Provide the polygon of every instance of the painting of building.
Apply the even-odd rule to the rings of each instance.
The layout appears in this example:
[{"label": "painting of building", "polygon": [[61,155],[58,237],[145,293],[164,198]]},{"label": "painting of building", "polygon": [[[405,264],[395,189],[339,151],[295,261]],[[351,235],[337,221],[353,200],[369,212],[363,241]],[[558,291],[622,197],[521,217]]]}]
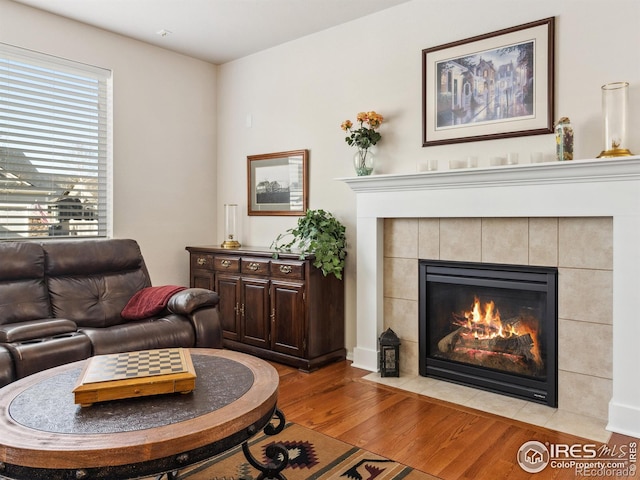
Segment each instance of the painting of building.
[{"label": "painting of building", "polygon": [[438,84],[436,129],[445,129],[453,126],[512,120],[519,117],[530,117],[534,115],[533,88],[534,77],[533,60],[534,41],[522,43],[455,59],[449,59],[436,64]]}]

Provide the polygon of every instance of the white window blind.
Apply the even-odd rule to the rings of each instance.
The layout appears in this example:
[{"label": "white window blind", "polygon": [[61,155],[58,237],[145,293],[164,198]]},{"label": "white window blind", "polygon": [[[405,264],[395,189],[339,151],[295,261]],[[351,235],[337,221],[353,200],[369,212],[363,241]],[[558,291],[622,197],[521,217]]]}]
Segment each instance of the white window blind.
[{"label": "white window blind", "polygon": [[0,43],[0,240],[39,237],[63,237],[106,236],[109,222],[107,186],[108,182],[109,140],[110,71],[49,56]]}]

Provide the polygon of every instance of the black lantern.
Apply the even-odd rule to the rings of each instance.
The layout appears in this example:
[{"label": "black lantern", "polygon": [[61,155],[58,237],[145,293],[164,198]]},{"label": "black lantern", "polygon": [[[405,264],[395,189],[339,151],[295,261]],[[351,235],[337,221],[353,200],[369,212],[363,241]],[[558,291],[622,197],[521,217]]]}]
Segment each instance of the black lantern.
[{"label": "black lantern", "polygon": [[379,336],[379,365],[381,377],[399,377],[400,369],[399,347],[401,343],[398,337],[392,329],[389,328]]}]

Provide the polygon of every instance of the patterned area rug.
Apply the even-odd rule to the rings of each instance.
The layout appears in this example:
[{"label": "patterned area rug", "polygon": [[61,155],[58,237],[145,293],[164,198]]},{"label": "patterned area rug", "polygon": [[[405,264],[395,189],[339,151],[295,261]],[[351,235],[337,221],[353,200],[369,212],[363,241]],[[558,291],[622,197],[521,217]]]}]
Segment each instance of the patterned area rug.
[{"label": "patterned area rug", "polygon": [[[263,464],[267,463],[265,452],[267,446],[276,442],[283,444],[289,452],[289,463],[282,473],[288,480],[319,480],[326,479],[363,480],[437,480],[437,478],[367,451],[353,446],[296,424],[289,423],[279,435],[271,436],[261,434],[253,438],[249,445],[252,455]],[[255,480],[260,473],[249,464],[239,446],[212,459],[180,472],[177,478],[192,480]]]}]

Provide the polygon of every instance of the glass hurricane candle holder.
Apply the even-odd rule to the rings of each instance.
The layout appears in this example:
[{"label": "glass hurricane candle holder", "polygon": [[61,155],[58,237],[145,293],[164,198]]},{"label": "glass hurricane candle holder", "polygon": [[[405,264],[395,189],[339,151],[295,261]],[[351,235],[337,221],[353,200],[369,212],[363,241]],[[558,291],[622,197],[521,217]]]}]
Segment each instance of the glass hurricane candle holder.
[{"label": "glass hurricane candle holder", "polygon": [[238,204],[225,204],[224,207],[225,221],[224,240],[221,247],[230,249],[239,248],[241,245],[238,240],[237,223],[237,212]]},{"label": "glass hurricane candle holder", "polygon": [[608,158],[633,155],[627,147],[628,101],[628,82],[616,82],[606,84],[601,87],[602,91],[603,124],[604,130],[604,149],[597,158]]}]

